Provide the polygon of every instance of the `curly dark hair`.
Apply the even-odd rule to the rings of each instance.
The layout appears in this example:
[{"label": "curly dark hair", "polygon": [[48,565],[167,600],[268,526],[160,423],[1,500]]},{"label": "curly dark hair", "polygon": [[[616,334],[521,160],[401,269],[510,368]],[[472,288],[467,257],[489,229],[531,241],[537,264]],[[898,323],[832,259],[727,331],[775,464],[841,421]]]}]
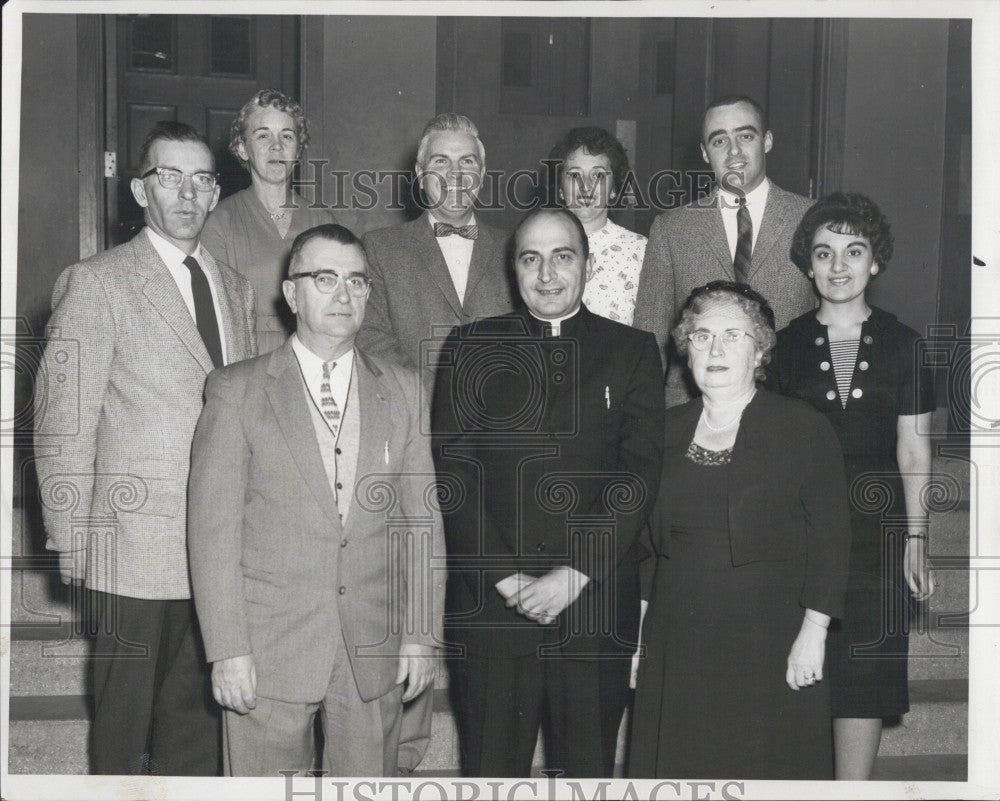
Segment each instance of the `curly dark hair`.
[{"label": "curly dark hair", "polygon": [[770,362],[770,354],[777,341],[774,323],[774,314],[767,300],[747,284],[721,280],[716,280],[694,289],[687,298],[675,326],[671,332],[677,352],[682,356],[687,356],[689,349],[688,337],[695,329],[698,316],[720,305],[732,304],[738,307],[750,320],[752,328],[751,334],[761,355],[761,365],[755,369],[755,379],[762,382],[765,377],[764,366]]},{"label": "curly dark hair", "polygon": [[292,116],[295,120],[300,154],[307,146],[309,138],[307,121],[302,108],[294,99],[275,89],[265,89],[259,91],[243,106],[234,119],[230,128],[230,139],[228,149],[245,169],[249,169],[248,162],[240,157],[237,149],[246,134],[247,121],[250,115],[259,108],[273,107]]},{"label": "curly dark hair", "polygon": [[552,192],[551,197],[556,197],[558,188],[561,184],[564,162],[569,155],[580,149],[593,156],[605,155],[609,159],[613,180],[612,190],[620,189],[624,184],[629,168],[629,161],[625,149],[618,139],[603,128],[594,126],[572,128],[550,151],[549,160],[555,164],[554,185],[550,188]]},{"label": "curly dark hair", "polygon": [[886,269],[893,253],[893,237],[889,223],[876,204],[868,196],[858,193],[846,193],[836,192],[823,197],[807,210],[794,233],[790,253],[791,259],[802,272],[808,276],[811,266],[811,255],[813,239],[817,231],[824,228],[836,233],[865,237],[870,242],[874,260],[882,273]]}]

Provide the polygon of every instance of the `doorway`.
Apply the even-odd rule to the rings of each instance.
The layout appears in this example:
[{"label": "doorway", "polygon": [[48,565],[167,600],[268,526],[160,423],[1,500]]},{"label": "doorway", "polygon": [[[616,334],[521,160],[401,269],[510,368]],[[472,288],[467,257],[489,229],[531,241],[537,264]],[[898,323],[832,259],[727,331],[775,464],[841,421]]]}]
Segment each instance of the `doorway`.
[{"label": "doorway", "polygon": [[249,176],[228,150],[230,124],[244,103],[258,90],[272,87],[297,98],[299,87],[299,18],[294,16],[209,15],[132,15],[105,16],[104,38],[106,59],[105,149],[115,166],[105,168],[106,242],[108,247],[130,240],[143,226],[143,216],[130,191],[130,179],[138,174],[138,156],[144,136],[156,122],[167,119],[189,124],[205,136],[214,154],[223,198],[249,185]]}]

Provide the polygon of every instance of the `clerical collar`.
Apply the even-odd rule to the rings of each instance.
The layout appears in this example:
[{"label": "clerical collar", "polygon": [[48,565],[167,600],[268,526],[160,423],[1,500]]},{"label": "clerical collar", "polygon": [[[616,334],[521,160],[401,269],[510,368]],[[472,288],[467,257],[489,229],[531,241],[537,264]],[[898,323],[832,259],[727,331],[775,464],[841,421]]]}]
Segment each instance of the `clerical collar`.
[{"label": "clerical collar", "polygon": [[575,317],[579,312],[582,304],[578,304],[576,308],[570,313],[555,319],[544,319],[539,317],[528,310],[528,314],[544,326],[551,326],[554,336],[560,336],[563,323]]}]

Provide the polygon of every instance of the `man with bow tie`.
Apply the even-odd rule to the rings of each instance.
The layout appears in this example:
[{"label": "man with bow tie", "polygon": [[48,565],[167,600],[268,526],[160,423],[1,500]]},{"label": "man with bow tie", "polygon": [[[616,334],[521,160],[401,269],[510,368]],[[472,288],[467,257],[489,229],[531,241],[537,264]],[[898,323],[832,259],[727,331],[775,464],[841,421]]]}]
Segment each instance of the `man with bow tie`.
[{"label": "man with bow tie", "polygon": [[442,509],[449,561],[445,630],[448,642],[463,650],[450,664],[464,775],[528,777],[540,722],[545,730],[545,766],[573,777],[612,776],[619,725],[628,696],[629,662],[635,647],[640,612],[638,563],[647,552],[637,537],[656,498],[663,447],[662,375],[654,336],[591,313],[581,301],[592,263],[583,224],[568,210],[538,209],[526,216],[514,233],[513,269],[525,308],[455,329],[443,344],[433,402],[432,427],[439,480],[453,489]]},{"label": "man with bow tie", "polygon": [[[451,112],[434,117],[426,126],[420,140],[414,169],[426,201],[426,211],[416,220],[370,232],[363,237],[371,281],[371,292],[358,342],[366,351],[419,370],[425,396],[433,386],[437,342],[433,331],[512,311],[514,295],[505,266],[507,233],[483,224],[474,215],[474,207],[485,173],[485,150],[475,124],[467,117]],[[405,708],[400,746],[400,772],[405,775],[415,769],[426,751],[431,733],[431,693],[427,693]]]},{"label": "man with bow tie", "polygon": [[433,364],[421,363],[421,344],[432,340],[434,328],[465,324],[487,316],[503,314],[512,310],[512,288],[504,265],[507,234],[478,221],[473,210],[485,173],[485,151],[475,124],[465,116],[448,112],[432,119],[425,128],[418,147],[415,173],[426,201],[426,210],[417,220],[367,233],[363,238],[373,286],[358,344],[377,355],[392,357],[408,366],[421,368],[425,379],[433,376]]}]

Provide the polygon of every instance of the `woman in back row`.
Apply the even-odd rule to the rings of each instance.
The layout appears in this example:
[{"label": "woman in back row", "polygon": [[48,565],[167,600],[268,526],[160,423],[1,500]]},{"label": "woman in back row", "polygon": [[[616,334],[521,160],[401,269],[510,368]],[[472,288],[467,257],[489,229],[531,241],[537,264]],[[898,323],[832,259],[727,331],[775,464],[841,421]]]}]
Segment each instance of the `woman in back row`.
[{"label": "woman in back row", "polygon": [[255,290],[258,352],[265,353],[281,345],[290,332],[282,317],[287,313],[281,287],[292,242],[299,233],[320,224],[336,222],[332,212],[325,208],[313,209],[292,187],[294,169],[308,142],[309,137],[306,117],[296,101],[275,89],[258,91],[242,108],[232,123],[229,150],[250,173],[251,186],[221,201],[208,218],[201,236],[201,242],[217,262],[234,268],[249,279]]}]

